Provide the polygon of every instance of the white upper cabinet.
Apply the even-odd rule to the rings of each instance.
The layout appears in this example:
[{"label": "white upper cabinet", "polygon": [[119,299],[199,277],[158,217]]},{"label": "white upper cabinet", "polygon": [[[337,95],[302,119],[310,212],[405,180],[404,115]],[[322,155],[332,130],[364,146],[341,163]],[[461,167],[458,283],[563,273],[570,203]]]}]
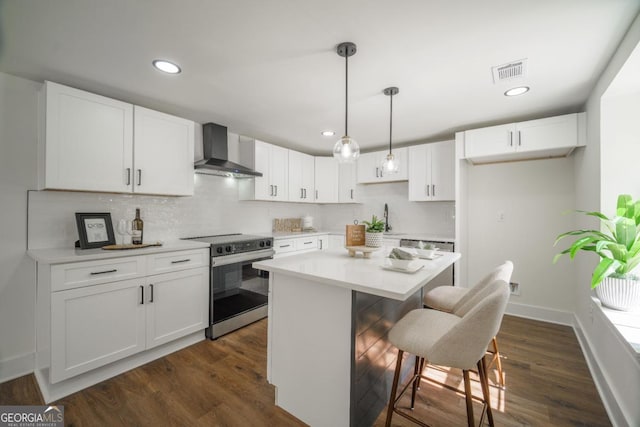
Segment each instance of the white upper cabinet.
[{"label": "white upper cabinet", "polygon": [[39,188],[87,191],[173,195],[193,195],[193,183],[194,122],[186,120],[51,82],[45,82],[45,112],[44,139],[40,146],[39,169],[41,173],[39,179]]},{"label": "white upper cabinet", "polygon": [[45,142],[41,147],[39,162],[41,188],[113,192],[131,192],[131,184],[133,144],[133,105],[50,82],[45,82]]},{"label": "white upper cabinet", "polygon": [[315,202],[320,203],[338,203],[339,176],[339,169],[338,162],[332,157],[315,157]]},{"label": "white upper cabinet", "polygon": [[251,179],[239,179],[239,196],[241,200],[289,201],[288,184],[289,177],[288,168],[289,164],[288,157],[290,150],[251,138],[240,136],[240,163],[262,173],[264,176]]},{"label": "white upper cabinet", "polygon": [[340,203],[358,203],[356,183],[357,185],[357,168],[356,163],[343,163],[338,165],[339,171],[339,178],[338,201]]},{"label": "white upper cabinet", "polygon": [[502,161],[567,156],[577,147],[585,145],[585,113],[566,115],[465,131],[465,158],[473,163],[484,163]]},{"label": "white upper cabinet", "polygon": [[303,202],[310,203],[315,201],[315,162],[313,156],[298,152],[293,150],[289,150],[288,164],[289,172],[289,180],[288,184],[289,194],[289,201],[294,202]]},{"label": "white upper cabinet", "polygon": [[444,141],[440,142],[408,147],[409,161],[409,178],[408,189],[410,201],[455,201],[455,141]]},{"label": "white upper cabinet", "polygon": [[194,122],[141,107],[134,106],[134,192],[150,194],[193,195],[194,187],[193,169],[194,149]]},{"label": "white upper cabinet", "polygon": [[357,183],[361,184],[400,181],[408,180],[408,149],[405,147],[391,150],[399,163],[398,173],[393,174],[387,174],[382,169],[382,163],[388,154],[388,150],[362,154],[357,161]]}]

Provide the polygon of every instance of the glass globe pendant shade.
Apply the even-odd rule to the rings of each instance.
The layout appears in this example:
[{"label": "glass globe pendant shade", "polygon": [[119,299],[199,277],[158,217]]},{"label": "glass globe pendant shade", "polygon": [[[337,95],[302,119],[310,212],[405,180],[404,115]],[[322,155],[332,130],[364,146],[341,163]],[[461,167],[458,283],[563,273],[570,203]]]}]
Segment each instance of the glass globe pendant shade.
[{"label": "glass globe pendant shade", "polygon": [[347,163],[355,161],[359,157],[360,153],[359,145],[356,140],[352,138],[347,135],[338,140],[334,146],[333,153],[334,158],[341,163]]},{"label": "glass globe pendant shade", "polygon": [[399,167],[399,163],[398,161],[392,153],[389,153],[383,161],[382,163],[382,167],[383,173],[388,174],[394,174],[398,172]]}]

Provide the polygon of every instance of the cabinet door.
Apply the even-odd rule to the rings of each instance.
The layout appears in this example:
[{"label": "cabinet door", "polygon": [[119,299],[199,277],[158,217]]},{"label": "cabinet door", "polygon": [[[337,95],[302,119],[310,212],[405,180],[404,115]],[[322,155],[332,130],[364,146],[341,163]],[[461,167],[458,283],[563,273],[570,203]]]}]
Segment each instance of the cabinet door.
[{"label": "cabinet door", "polygon": [[373,153],[367,153],[361,154],[357,161],[357,183],[372,183],[379,182],[380,176],[380,156],[378,151]]},{"label": "cabinet door", "polygon": [[194,122],[141,107],[135,105],[134,112],[134,182],[133,191],[148,194],[181,195],[193,195],[194,187]]},{"label": "cabinet door", "polygon": [[203,267],[194,269],[147,277],[148,286],[145,293],[146,321],[146,349],[151,348],[204,329],[208,326],[209,267]]},{"label": "cabinet door", "polygon": [[270,183],[270,144],[257,140],[256,139],[253,145],[254,155],[254,169],[262,173],[264,176],[253,178],[254,182],[255,200],[271,200],[273,192]]},{"label": "cabinet door", "polygon": [[343,163],[339,165],[339,184],[338,201],[341,203],[357,203],[357,198],[356,184],[357,176],[357,168],[356,163]]},{"label": "cabinet door", "polygon": [[430,164],[431,186],[431,201],[438,201],[455,200],[455,141],[445,141],[436,143],[428,144],[430,149]]},{"label": "cabinet door", "polygon": [[46,108],[44,162],[44,188],[75,190],[119,192],[131,192],[132,170],[133,117],[133,105],[50,82],[45,83]]},{"label": "cabinet door", "polygon": [[430,192],[430,177],[431,167],[428,161],[431,157],[428,155],[429,149],[428,144],[421,144],[423,145],[411,146],[408,150],[408,167],[409,171],[408,186],[408,199],[411,201],[422,201],[429,200]]},{"label": "cabinet door", "polygon": [[338,202],[338,189],[339,171],[338,162],[332,157],[315,157],[315,202],[320,203],[334,203]]},{"label": "cabinet door", "polygon": [[292,202],[305,202],[309,203],[314,201],[314,169],[315,169],[313,156],[298,152],[293,150],[289,150],[288,170],[289,176],[288,186],[289,194],[288,200]]},{"label": "cabinet door", "polygon": [[514,134],[515,128],[515,124],[508,124],[465,131],[465,157],[470,158],[497,155],[514,152],[517,142]]},{"label": "cabinet door", "polygon": [[54,383],[99,367],[136,353],[145,349],[145,307],[141,301],[144,281],[140,279],[128,280],[51,293],[51,360],[50,381]]},{"label": "cabinet door", "polygon": [[516,124],[517,137],[517,151],[521,152],[545,150],[578,145],[578,133],[577,114],[568,114],[570,115],[559,116],[524,122]]},{"label": "cabinet door", "polygon": [[269,169],[270,185],[273,185],[274,192],[270,200],[284,201],[288,200],[288,150],[278,146],[270,145],[270,160]]}]

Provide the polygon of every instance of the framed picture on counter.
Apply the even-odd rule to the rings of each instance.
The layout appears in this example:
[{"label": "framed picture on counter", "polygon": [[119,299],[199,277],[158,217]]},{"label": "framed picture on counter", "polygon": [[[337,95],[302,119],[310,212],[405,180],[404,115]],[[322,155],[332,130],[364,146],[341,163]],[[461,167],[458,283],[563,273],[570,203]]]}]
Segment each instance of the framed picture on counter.
[{"label": "framed picture on counter", "polygon": [[115,239],[111,217],[110,213],[75,213],[79,239],[76,246],[83,249],[99,248],[103,246],[115,244]]}]

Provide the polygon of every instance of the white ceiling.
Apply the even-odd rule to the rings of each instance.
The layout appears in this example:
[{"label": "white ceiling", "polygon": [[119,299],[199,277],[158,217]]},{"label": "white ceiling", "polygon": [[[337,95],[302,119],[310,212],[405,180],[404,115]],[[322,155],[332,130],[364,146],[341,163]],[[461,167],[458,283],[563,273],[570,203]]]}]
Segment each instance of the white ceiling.
[{"label": "white ceiling", "polygon": [[[386,86],[399,86],[400,92],[394,99],[394,144],[452,138],[455,131],[491,124],[579,111],[622,37],[640,9],[640,0],[396,0],[0,0],[0,71],[40,81],[47,79],[203,122],[213,121],[228,126],[228,130],[314,154],[330,154],[334,142],[344,131],[344,60],[335,53],[335,45],[346,40],[356,43],[359,51],[349,61],[350,85],[349,132],[366,152],[388,144],[389,98],[381,93]],[[529,59],[527,76],[515,82],[494,84],[490,67],[525,58]],[[179,63],[184,72],[176,76],[163,75],[151,67],[151,60],[162,57]],[[503,96],[504,90],[522,83],[531,87],[529,94],[511,98]],[[336,136],[327,138],[319,134],[324,129],[336,130]]]}]

